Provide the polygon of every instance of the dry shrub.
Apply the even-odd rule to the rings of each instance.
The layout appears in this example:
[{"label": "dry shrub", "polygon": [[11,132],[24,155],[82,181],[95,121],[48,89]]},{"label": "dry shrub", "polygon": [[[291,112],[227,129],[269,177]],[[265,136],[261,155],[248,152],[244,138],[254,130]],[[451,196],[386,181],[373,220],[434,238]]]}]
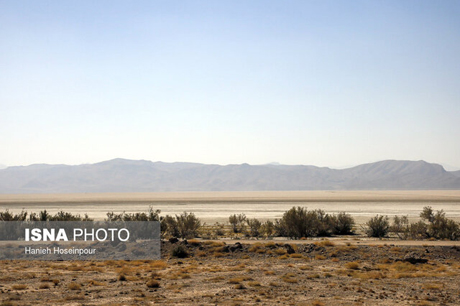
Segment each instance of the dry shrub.
[{"label": "dry shrub", "polygon": [[242,284],[236,284],[234,288],[237,289],[246,289],[246,287]]},{"label": "dry shrub", "polygon": [[195,239],[191,239],[187,241],[189,242],[188,243],[191,245],[195,246],[199,246],[201,244],[199,240]]},{"label": "dry shrub", "polygon": [[296,278],[296,274],[292,273],[288,273],[284,274],[281,278],[284,282],[291,283],[296,283],[299,281]]},{"label": "dry shrub", "polygon": [[358,270],[359,268],[359,264],[356,262],[349,262],[345,264],[345,268],[352,270]]},{"label": "dry shrub", "polygon": [[428,290],[440,290],[444,288],[444,284],[440,283],[426,283],[422,285],[423,289]]},{"label": "dry shrub", "polygon": [[323,241],[313,243],[318,246],[327,247],[333,246],[336,244],[329,240],[325,240]]},{"label": "dry shrub", "polygon": [[264,274],[267,275],[275,275],[275,272],[273,271],[264,271]]},{"label": "dry shrub", "polygon": [[386,278],[386,275],[381,272],[377,271],[371,271],[367,272],[357,273],[353,274],[354,277],[365,280],[372,279],[381,279]]},{"label": "dry shrub", "polygon": [[289,258],[289,255],[287,254],[280,256],[279,259],[284,260]]},{"label": "dry shrub", "polygon": [[303,271],[306,270],[310,270],[314,269],[310,266],[306,265],[302,266],[300,266],[299,269]]},{"label": "dry shrub", "polygon": [[166,269],[167,267],[167,263],[165,261],[161,260],[157,260],[155,261],[154,261],[150,263],[150,267],[153,269],[159,270]]},{"label": "dry shrub", "polygon": [[225,255],[227,254],[220,252],[214,252],[213,255],[215,258],[219,258],[227,256]]},{"label": "dry shrub", "polygon": [[250,281],[252,282],[248,282],[248,285],[252,287],[260,287],[261,285],[259,282],[255,281]]},{"label": "dry shrub", "polygon": [[296,253],[294,253],[289,256],[292,258],[300,259],[303,258],[302,254]]},{"label": "dry shrub", "polygon": [[318,300],[316,300],[312,302],[311,305],[314,306],[322,306],[326,305],[322,302]]},{"label": "dry shrub", "polygon": [[220,241],[205,241],[202,243],[208,246],[215,247],[220,247],[225,246],[225,243]]},{"label": "dry shrub", "polygon": [[191,278],[190,274],[184,273],[180,273],[178,276],[182,279],[189,279]]},{"label": "dry shrub", "polygon": [[152,288],[158,288],[160,287],[160,283],[156,280],[152,280],[154,279],[150,280],[146,283],[147,287]]},{"label": "dry shrub", "polygon": [[88,268],[88,271],[100,272],[101,273],[105,271],[105,269],[101,267],[92,267]]},{"label": "dry shrub", "polygon": [[274,253],[278,255],[283,255],[287,253],[286,249],[282,248],[279,248],[275,250]]},{"label": "dry shrub", "polygon": [[51,282],[51,278],[50,280],[49,276],[44,276],[46,277],[43,277],[39,280],[42,282]]},{"label": "dry shrub", "polygon": [[79,290],[81,289],[81,285],[77,283],[73,282],[71,283],[69,283],[68,288],[68,289],[73,290]]},{"label": "dry shrub", "polygon": [[197,251],[195,254],[195,256],[200,257],[206,257],[207,255],[208,254],[204,251]]},{"label": "dry shrub", "polygon": [[49,289],[50,288],[49,284],[45,284],[47,283],[43,284],[40,284],[39,289]]},{"label": "dry shrub", "polygon": [[101,282],[94,280],[90,280],[89,283],[89,285],[94,286],[104,286],[105,284]]},{"label": "dry shrub", "polygon": [[274,282],[270,282],[269,285],[270,286],[275,287],[279,287],[279,284]]},{"label": "dry shrub", "polygon": [[265,243],[264,246],[268,248],[272,248],[276,247],[276,244],[273,242],[267,242],[269,243]]},{"label": "dry shrub", "polygon": [[240,283],[244,281],[249,281],[254,280],[250,277],[244,276],[243,277],[239,277],[233,278],[228,281],[231,284],[236,284]]},{"label": "dry shrub", "polygon": [[225,280],[225,278],[221,276],[218,276],[208,279],[209,282],[217,282]]},{"label": "dry shrub", "polygon": [[28,288],[27,285],[23,284],[16,284],[12,286],[12,289],[15,290],[24,290]]},{"label": "dry shrub", "polygon": [[78,271],[85,271],[85,267],[83,266],[71,266],[66,268],[68,269],[66,270],[75,272]]},{"label": "dry shrub", "polygon": [[259,242],[257,243],[255,243],[252,245],[251,246],[248,250],[250,252],[256,252],[256,251],[264,248],[263,244]]},{"label": "dry shrub", "polygon": [[68,296],[64,299],[67,300],[83,300],[85,299],[83,295],[70,295],[72,296]]},{"label": "dry shrub", "polygon": [[238,265],[233,267],[229,268],[229,271],[241,271],[245,269],[246,265],[247,264],[242,263]]},{"label": "dry shrub", "polygon": [[315,258],[317,260],[325,260],[326,258],[326,256],[322,255],[316,255]]},{"label": "dry shrub", "polygon": [[410,263],[404,262],[397,262],[392,265],[392,267],[393,269],[399,272],[413,272],[418,270],[418,266]]},{"label": "dry shrub", "polygon": [[283,281],[289,283],[296,283],[299,281],[295,278],[282,278]]},{"label": "dry shrub", "polygon": [[171,252],[171,256],[179,258],[185,258],[189,256],[189,254],[187,248],[181,245],[177,245],[179,246],[174,247]]}]

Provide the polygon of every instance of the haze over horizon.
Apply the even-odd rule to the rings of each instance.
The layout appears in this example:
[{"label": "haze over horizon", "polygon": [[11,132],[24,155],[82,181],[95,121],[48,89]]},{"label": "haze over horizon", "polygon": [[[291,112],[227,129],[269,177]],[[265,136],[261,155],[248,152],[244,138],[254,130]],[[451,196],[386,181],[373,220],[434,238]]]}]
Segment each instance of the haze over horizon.
[{"label": "haze over horizon", "polygon": [[460,168],[460,1],[234,1],[230,2],[194,1],[180,3],[159,1],[38,2],[5,0],[0,2],[0,152],[0,165],[14,166],[41,163],[74,165],[99,162],[116,158],[170,162],[191,162],[222,165],[247,163],[255,165],[275,162],[291,165],[310,165],[339,168],[385,160],[422,160],[443,165],[448,171]]}]

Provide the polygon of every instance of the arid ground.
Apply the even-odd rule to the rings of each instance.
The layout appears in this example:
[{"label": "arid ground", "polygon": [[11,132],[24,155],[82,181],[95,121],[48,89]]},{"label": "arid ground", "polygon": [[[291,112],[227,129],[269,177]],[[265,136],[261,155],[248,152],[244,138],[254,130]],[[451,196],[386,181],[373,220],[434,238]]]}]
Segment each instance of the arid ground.
[{"label": "arid ground", "polygon": [[[445,246],[435,245],[429,241],[418,246],[407,246],[390,243],[376,245],[371,240],[366,242],[345,238],[336,243],[332,240],[298,241],[289,243],[270,241],[252,241],[248,243],[194,240],[162,243],[162,261],[75,261],[61,262],[39,261],[1,261],[0,296],[2,305],[146,305],[160,304],[183,305],[402,305],[457,305],[460,298],[460,245],[455,242]],[[184,249],[187,257],[179,258],[172,255],[173,249]]]},{"label": "arid ground", "polygon": [[[149,305],[158,304],[181,305],[440,305],[460,305],[460,243],[456,241],[404,241],[393,239],[376,240],[357,235],[338,238],[298,240],[239,240],[228,239],[214,240],[162,241],[162,260],[147,261],[0,261],[0,305]],[[325,212],[329,203],[380,203],[384,207],[396,202],[406,205],[432,206],[436,209],[445,209],[447,213],[459,210],[460,191],[410,192],[405,191],[383,192],[328,192],[270,193],[217,193],[173,195],[169,194],[107,195],[30,195],[24,196],[0,195],[0,207],[27,207],[28,211],[38,211],[48,204],[65,209],[98,202],[105,209],[115,202],[126,207],[131,203],[140,203],[146,207],[160,203],[175,205],[191,203],[226,203],[231,208],[239,203],[244,205],[277,203],[285,199],[288,208],[303,202],[308,207],[313,203],[323,203]]]}]

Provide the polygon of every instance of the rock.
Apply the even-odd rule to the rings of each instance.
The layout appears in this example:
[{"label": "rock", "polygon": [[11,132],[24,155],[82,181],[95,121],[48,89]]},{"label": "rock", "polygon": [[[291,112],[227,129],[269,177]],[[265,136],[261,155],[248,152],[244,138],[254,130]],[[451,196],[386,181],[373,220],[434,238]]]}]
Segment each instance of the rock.
[{"label": "rock", "polygon": [[401,261],[408,262],[412,264],[423,263],[427,263],[428,261],[427,259],[421,258],[422,257],[418,254],[414,252],[413,252],[406,254],[402,260],[398,260],[396,261]]},{"label": "rock", "polygon": [[235,245],[229,246],[229,250],[232,252],[239,251],[237,250],[241,250],[243,249],[243,245],[242,247],[241,243],[237,242],[238,243],[233,244]]},{"label": "rock", "polygon": [[288,244],[284,244],[284,248],[285,248],[288,254],[292,254],[296,252],[295,251],[292,247],[292,246]]},{"label": "rock", "polygon": [[178,238],[174,237],[173,237],[169,239],[169,242],[173,244],[177,243],[179,240]]}]

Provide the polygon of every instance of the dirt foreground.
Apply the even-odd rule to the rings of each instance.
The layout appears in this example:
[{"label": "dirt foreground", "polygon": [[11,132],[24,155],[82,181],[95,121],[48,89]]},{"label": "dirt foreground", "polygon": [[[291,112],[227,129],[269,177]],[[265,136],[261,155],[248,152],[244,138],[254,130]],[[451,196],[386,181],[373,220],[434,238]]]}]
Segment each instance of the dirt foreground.
[{"label": "dirt foreground", "polygon": [[[167,241],[162,242],[162,261],[73,261],[61,262],[39,261],[1,261],[0,292],[0,305],[148,305],[159,304],[182,305],[412,305],[458,305],[460,298],[460,247],[454,243],[450,245],[438,245],[421,242],[416,245],[397,245],[390,242],[379,244],[369,241],[343,240],[335,242],[328,240],[286,242],[282,241],[234,242],[189,240],[173,242]],[[185,251],[186,258],[177,258],[178,250]]]}]

